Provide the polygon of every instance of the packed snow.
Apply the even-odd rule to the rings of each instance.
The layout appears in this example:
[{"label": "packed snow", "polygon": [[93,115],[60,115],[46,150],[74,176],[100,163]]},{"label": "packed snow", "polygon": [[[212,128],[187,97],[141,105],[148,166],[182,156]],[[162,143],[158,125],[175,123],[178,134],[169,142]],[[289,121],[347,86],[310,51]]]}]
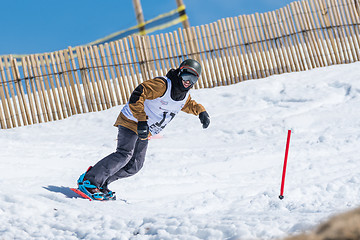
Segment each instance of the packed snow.
[{"label": "packed snow", "polygon": [[[75,187],[77,179],[88,167],[115,150],[117,131],[113,124],[122,106],[100,112],[77,115],[64,120],[5,130],[0,130],[0,185],[0,239],[187,239],[274,239],[308,230],[333,215],[357,207],[360,199],[360,159],[359,154],[360,136],[360,61],[352,64],[340,65],[300,72],[272,76],[264,79],[246,81],[233,85],[192,91],[192,97],[205,106],[212,120],[208,129],[202,129],[199,119],[195,116],[181,112],[157,138],[150,140],[144,168],[135,176],[112,183],[109,187],[117,193],[117,201],[101,202],[84,200],[71,191],[68,187]],[[284,199],[279,199],[281,179],[288,130],[292,130],[285,186]]]}]

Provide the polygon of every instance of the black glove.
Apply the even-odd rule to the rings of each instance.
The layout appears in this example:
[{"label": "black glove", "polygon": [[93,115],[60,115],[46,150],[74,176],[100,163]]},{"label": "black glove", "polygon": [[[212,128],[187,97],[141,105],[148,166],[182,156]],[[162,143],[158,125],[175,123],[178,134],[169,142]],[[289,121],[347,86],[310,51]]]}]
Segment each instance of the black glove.
[{"label": "black glove", "polygon": [[207,112],[205,110],[203,113],[202,111],[199,115],[200,122],[202,123],[204,129],[205,129],[209,126],[210,122],[210,118]]},{"label": "black glove", "polygon": [[147,121],[139,121],[138,124],[137,128],[138,136],[141,140],[146,140],[148,139],[149,129],[148,124],[147,126]]}]

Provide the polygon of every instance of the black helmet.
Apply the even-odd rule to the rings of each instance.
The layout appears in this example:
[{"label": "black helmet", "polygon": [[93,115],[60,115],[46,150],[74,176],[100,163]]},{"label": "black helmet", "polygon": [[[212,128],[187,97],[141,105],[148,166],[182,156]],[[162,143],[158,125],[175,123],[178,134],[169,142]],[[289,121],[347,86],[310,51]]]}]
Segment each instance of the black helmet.
[{"label": "black helmet", "polygon": [[186,89],[181,82],[180,86],[185,89],[183,90],[187,90],[189,89],[197,82],[199,77],[201,73],[201,67],[200,63],[195,60],[191,59],[187,59],[180,64],[179,69],[179,76],[181,80],[188,81],[190,82],[190,86],[187,88]]},{"label": "black helmet", "polygon": [[201,71],[201,67],[200,63],[195,60],[191,59],[187,59],[181,63],[179,67],[180,71],[180,73],[185,72],[191,73],[192,74],[198,77],[200,77]]}]

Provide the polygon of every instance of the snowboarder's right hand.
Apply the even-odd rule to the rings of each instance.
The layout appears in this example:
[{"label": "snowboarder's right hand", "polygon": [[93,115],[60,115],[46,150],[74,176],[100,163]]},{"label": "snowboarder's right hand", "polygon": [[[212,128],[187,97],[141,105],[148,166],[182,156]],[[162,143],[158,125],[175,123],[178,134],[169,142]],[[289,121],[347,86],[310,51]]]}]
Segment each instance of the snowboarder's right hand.
[{"label": "snowboarder's right hand", "polygon": [[205,110],[203,113],[202,111],[199,115],[199,118],[204,129],[205,129],[209,126],[210,122],[210,118],[208,113]]},{"label": "snowboarder's right hand", "polygon": [[147,140],[148,138],[149,132],[149,128],[147,122],[148,121],[139,121],[138,124],[137,129],[138,137],[142,140]]}]

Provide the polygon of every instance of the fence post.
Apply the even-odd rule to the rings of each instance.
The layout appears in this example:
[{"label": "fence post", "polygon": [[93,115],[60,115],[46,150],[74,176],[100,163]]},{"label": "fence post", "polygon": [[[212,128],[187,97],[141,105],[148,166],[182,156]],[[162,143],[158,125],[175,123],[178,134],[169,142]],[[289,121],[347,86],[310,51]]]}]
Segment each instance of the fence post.
[{"label": "fence post", "polygon": [[52,121],[56,120],[56,116],[53,116],[54,111],[54,107],[52,102],[51,95],[49,89],[48,81],[46,79],[47,75],[46,73],[46,69],[43,73],[44,68],[42,68],[43,63],[42,65],[41,59],[42,55],[34,55],[34,62],[36,66],[39,82],[39,83],[41,87],[41,93],[43,97],[43,103],[45,104],[45,108],[48,121]]},{"label": "fence post", "polygon": [[[39,103],[41,110],[42,111],[38,111],[38,115],[39,117],[42,116],[44,121],[47,122],[50,120],[48,115],[47,106],[47,102],[45,102],[44,88],[43,87],[40,81],[41,81],[39,72],[38,71],[36,59],[38,57],[35,55],[30,55],[29,59],[30,61],[30,65],[33,71],[33,75],[34,79],[33,83],[34,98],[36,97],[36,93],[37,91],[38,95],[40,101]],[[34,88],[34,84],[36,84],[36,88]]]},{"label": "fence post", "polygon": [[266,44],[264,40],[262,25],[261,25],[259,13],[254,14],[256,15],[251,15],[251,19],[253,26],[257,29],[253,32],[255,32],[256,40],[258,42],[259,52],[260,55],[263,63],[262,68],[263,66],[263,73],[264,71],[266,77],[270,76],[271,75],[272,63],[270,59],[269,53],[266,48]]},{"label": "fence post", "polygon": [[86,104],[89,112],[93,112],[95,109],[95,104],[91,95],[91,93],[89,81],[89,77],[87,71],[85,67],[86,64],[84,59],[83,58],[83,52],[81,47],[76,47],[76,56],[77,56],[80,73],[80,76],[83,87],[84,92],[85,96]]},{"label": "fence post", "polygon": [[161,64],[161,72],[165,73],[163,74],[165,75],[169,69],[168,63],[166,62],[163,51],[163,45],[160,38],[161,37],[164,35],[160,34],[158,35],[156,35],[156,40],[159,51],[159,53]]},{"label": "fence post", "polygon": [[342,0],[342,7],[344,15],[345,16],[348,23],[350,25],[349,28],[351,32],[351,36],[352,42],[354,46],[354,50],[356,54],[355,61],[359,61],[360,59],[360,33],[356,30],[358,29],[357,26],[353,26],[355,21],[354,22],[352,10],[349,4],[348,0]]},{"label": "fence post", "polygon": [[212,87],[212,85],[210,79],[210,75],[209,73],[210,71],[208,63],[210,60],[210,59],[206,57],[203,45],[204,37],[201,35],[199,27],[196,27],[197,34],[200,38],[199,39],[199,45],[202,58],[201,64],[203,70],[202,77],[204,84],[204,86],[208,88]]},{"label": "fence post", "polygon": [[[14,82],[11,76],[9,62],[8,62],[11,57],[10,55],[9,58],[4,58],[5,72],[6,70],[7,80],[8,78],[7,83],[10,89],[9,97],[9,101],[13,100],[12,101],[13,107],[15,111],[15,113],[14,117],[16,121],[18,126],[20,126],[22,125],[20,117],[20,115],[17,102],[16,101],[16,94],[14,90],[13,82]],[[11,93],[11,98],[10,96]]]},{"label": "fence post", "polygon": [[76,85],[76,81],[74,81],[73,72],[75,76],[76,75],[75,68],[73,70],[72,67],[73,66],[70,62],[72,61],[71,55],[72,53],[72,49],[69,45],[68,49],[64,50],[64,59],[67,70],[68,77],[73,95],[74,100],[77,114],[82,113],[79,102],[80,101],[82,105],[82,97],[78,97],[78,95],[80,96],[82,95],[80,91],[77,94]]},{"label": "fence post", "polygon": [[101,71],[100,67],[98,64],[98,55],[96,55],[97,51],[97,46],[96,45],[88,47],[89,55],[86,56],[89,57],[90,55],[90,59],[88,59],[88,65],[92,64],[93,70],[93,75],[91,75],[94,89],[95,94],[96,93],[95,86],[96,84],[97,90],[98,88],[97,92],[99,96],[99,100],[100,100],[99,106],[101,106],[100,111],[108,108],[108,99],[106,93],[106,89],[104,88],[102,79],[99,75],[99,71]]},{"label": "fence post", "polygon": [[54,100],[51,94],[51,88],[47,79],[48,79],[50,74],[46,73],[46,69],[45,64],[46,66],[46,61],[43,59],[45,58],[44,54],[40,55],[39,56],[39,70],[41,65],[43,79],[42,80],[45,84],[46,91],[50,106],[51,110],[51,115],[49,111],[49,113],[52,117],[52,120],[57,120],[56,112],[54,106],[53,100],[54,102]]},{"label": "fence post", "polygon": [[154,56],[154,51],[157,49],[152,49],[151,40],[150,42],[150,37],[146,35],[145,41],[146,51],[146,56],[148,67],[151,71],[151,76],[152,78],[156,76],[157,76],[156,72]]},{"label": "fence post", "polygon": [[13,71],[12,71],[15,82],[15,85],[17,93],[19,103],[21,111],[22,118],[24,126],[25,126],[31,123],[31,121],[28,110],[25,98],[23,87],[21,83],[21,79],[17,64],[16,59],[10,57]]},{"label": "fence post", "polygon": [[[74,79],[76,87],[78,92],[81,105],[81,109],[80,112],[84,113],[88,112],[87,111],[84,103],[82,90],[79,79],[78,74],[78,70],[75,61],[74,52],[73,54],[74,49],[73,48],[69,46],[68,49],[68,53],[67,58],[68,56],[69,63],[69,65],[71,61],[71,66],[67,67],[70,69],[71,69],[74,74],[75,79]],[[80,63],[77,64],[80,66]]]},{"label": "fence post", "polygon": [[246,56],[248,60],[249,66],[251,70],[250,72],[251,74],[251,79],[261,78],[260,77],[258,63],[254,55],[254,50],[253,45],[250,40],[249,37],[247,26],[245,24],[246,20],[245,16],[241,15],[242,16],[238,16],[238,22],[240,23],[240,27],[243,38],[242,38],[244,49],[246,52]]},{"label": "fence post", "polygon": [[237,83],[244,80],[244,74],[241,67],[240,59],[240,55],[237,55],[236,49],[240,49],[240,46],[236,47],[235,40],[236,36],[236,33],[234,29],[233,20],[232,18],[226,18],[226,24],[228,31],[229,35],[228,39],[229,43],[228,42],[229,47],[229,51],[231,54],[234,62],[233,63],[237,73],[237,77],[235,77],[235,83]]},{"label": "fence post", "polygon": [[129,79],[127,78],[125,73],[126,69],[125,64],[123,64],[122,58],[121,56],[122,52],[119,46],[119,41],[110,43],[111,48],[114,53],[115,68],[118,76],[118,81],[120,88],[122,100],[122,104],[125,104],[126,103],[130,93],[129,92],[128,87],[126,83],[126,79]]},{"label": "fence post", "polygon": [[342,4],[340,4],[336,1],[332,0],[333,9],[333,13],[335,20],[336,23],[339,27],[341,29],[340,32],[343,44],[344,44],[346,51],[348,55],[347,63],[354,62],[354,61],[357,57],[356,56],[356,52],[354,44],[353,46],[353,41],[351,41],[350,36],[350,34],[348,28],[341,17],[340,8]]},{"label": "fence post", "polygon": [[313,15],[309,2],[303,2],[303,7],[305,10],[306,15],[308,19],[308,23],[312,31],[313,37],[319,49],[319,53],[321,58],[323,62],[323,65],[321,66],[328,66],[331,61],[331,60],[327,54],[326,55],[325,46],[323,39],[319,33],[320,32],[321,34],[321,29],[317,29],[317,27],[316,27]]},{"label": "fence post", "polygon": [[[136,88],[142,81],[141,77],[140,79],[140,74],[141,70],[139,68],[139,60],[137,57],[135,48],[134,43],[136,36],[134,37],[129,36],[124,42],[125,44],[125,52],[127,49],[127,56],[130,69],[131,72],[133,76],[132,78],[133,82],[133,87],[129,90],[131,90],[131,93],[135,87]],[[131,66],[132,65],[135,67],[131,68]],[[146,81],[146,77],[142,79],[145,79]],[[128,44],[129,41],[129,46]],[[131,56],[130,54],[131,51]],[[136,75],[136,79],[135,78]]]},{"label": "fence post", "polygon": [[[2,110],[2,106],[0,103],[0,125],[1,129],[5,129],[6,127],[5,120]],[[2,83],[0,83],[0,87],[2,88]]]},{"label": "fence post", "polygon": [[[199,61],[199,62],[203,69],[204,69],[204,64],[202,60],[201,62],[201,57],[199,47],[199,41],[196,34],[195,27],[190,27],[192,28],[187,28],[188,32],[189,32],[189,36],[191,40],[193,52],[195,53],[194,55],[196,60]],[[206,80],[206,75],[204,74],[202,74],[199,79],[195,86],[197,85],[197,87],[202,88],[206,87],[205,86]]]},{"label": "fence post", "polygon": [[89,46],[84,48],[85,52],[84,56],[86,60],[87,66],[89,73],[89,83],[90,89],[93,91],[89,92],[94,95],[94,97],[96,104],[96,111],[100,111],[106,109],[102,107],[104,103],[103,96],[99,80],[96,74],[97,74],[97,69],[95,64],[94,63],[95,61],[93,51],[91,47],[92,46]]},{"label": "fence post", "polygon": [[[44,63],[43,65],[45,69],[45,64],[46,66],[50,83],[50,87],[52,92],[53,98],[53,100],[55,103],[56,112],[55,109],[53,113],[53,118],[57,120],[60,119],[62,119],[61,113],[61,109],[59,106],[59,100],[56,93],[56,89],[54,84],[55,82],[52,71],[51,72],[50,59],[49,61],[50,55],[45,53],[43,57]],[[43,71],[45,71],[44,69]]]},{"label": "fence post", "polygon": [[69,79],[68,72],[68,71],[66,68],[66,61],[64,55],[64,50],[62,50],[58,52],[58,53],[61,72],[60,73],[63,77],[65,88],[68,98],[67,97],[68,102],[68,106],[70,107],[68,110],[69,114],[72,115],[76,114],[76,111],[75,102],[77,102],[77,98],[75,101],[76,92],[72,92],[73,88],[73,87]]},{"label": "fence post", "polygon": [[68,101],[64,89],[64,82],[63,84],[61,77],[62,79],[61,72],[61,68],[58,63],[59,63],[59,58],[55,52],[50,54],[51,61],[53,69],[55,79],[57,87],[57,90],[59,95],[62,112],[64,118],[71,116],[71,113],[69,113]]},{"label": "fence post", "polygon": [[[111,98],[112,92],[110,95],[111,89],[108,89],[108,87],[110,87],[105,84],[106,80],[104,77],[104,71],[106,67],[102,64],[101,57],[99,54],[99,47],[95,45],[93,47],[93,51],[95,58],[93,62],[94,66],[96,66],[95,71],[98,78],[99,83],[99,88],[101,88],[103,93],[103,97],[102,101],[104,101],[103,106],[104,108],[105,106],[107,110],[108,109],[111,107],[111,103],[113,102],[113,98]],[[102,46],[101,44],[100,47]]]},{"label": "fence post", "polygon": [[159,55],[157,50],[158,48],[156,44],[156,41],[154,35],[151,35],[150,37],[153,50],[153,54],[154,66],[155,69],[153,70],[155,71],[154,74],[156,74],[158,76],[164,76],[164,74],[162,70],[161,63],[161,59],[159,59]]},{"label": "fence post", "polygon": [[12,119],[11,113],[12,114],[11,108],[9,100],[9,97],[6,91],[7,89],[6,82],[6,78],[4,72],[3,65],[2,61],[3,61],[2,57],[0,57],[0,97],[4,113],[5,117],[5,120],[2,116],[2,122],[1,120],[2,128],[5,128],[5,122],[6,124],[6,128],[10,128],[12,127],[11,123]]},{"label": "fence post", "polygon": [[22,66],[26,90],[30,108],[30,111],[32,119],[32,124],[33,124],[37,123],[36,112],[36,107],[34,107],[34,104],[32,96],[33,94],[31,90],[31,83],[30,85],[31,78],[29,77],[27,63],[27,58],[29,57],[22,57],[21,62],[22,60]]},{"label": "fence post", "polygon": [[342,32],[339,28],[341,27],[338,22],[334,12],[334,6],[335,8],[333,1],[329,0],[328,0],[328,4],[331,6],[328,6],[327,10],[328,10],[331,21],[335,26],[332,26],[332,28],[339,43],[339,46],[341,46],[341,50],[343,55],[343,59],[342,63],[348,63],[350,58],[349,57],[349,50],[347,46],[346,45],[345,40],[343,36]]},{"label": "fence post", "polygon": [[[111,82],[110,79],[112,79],[113,87],[114,87],[116,102],[113,104],[120,105],[121,103],[121,101],[117,85],[119,79],[116,79],[116,76],[114,70],[115,67],[117,71],[118,69],[118,67],[113,64],[112,56],[113,54],[111,50],[110,52],[110,45],[107,43],[105,43],[104,47],[105,49],[108,61],[108,63],[110,70],[110,77],[108,71],[105,72],[107,80],[110,84],[111,86]],[[104,62],[105,60],[105,53],[101,53],[104,55]]]},{"label": "fence post", "polygon": [[315,1],[317,5],[318,5],[322,15],[321,17],[320,15],[320,19],[323,19],[325,26],[330,37],[330,39],[332,43],[335,56],[337,56],[337,64],[341,64],[343,60],[343,54],[341,54],[342,50],[341,49],[341,44],[340,44],[336,35],[336,32],[332,31],[333,30],[331,27],[330,21],[330,17],[328,13],[328,9],[326,8],[325,3],[323,0],[318,0],[320,1]]},{"label": "fence post", "polygon": [[229,75],[228,85],[233,84],[237,81],[235,81],[236,75],[236,71],[233,60],[233,57],[230,55],[231,49],[229,46],[229,40],[227,32],[226,24],[225,23],[225,19],[220,20],[222,21],[218,20],[216,24],[219,32],[219,43],[221,43],[220,47],[224,50],[221,52],[225,53],[225,57],[224,57],[228,71]]},{"label": "fence post", "polygon": [[140,46],[142,46],[143,55],[144,59],[143,59],[145,63],[145,67],[147,72],[148,79],[151,79],[155,77],[155,72],[153,63],[153,59],[151,59],[150,51],[151,47],[149,41],[149,36],[145,35],[139,39],[140,41]]},{"label": "fence post", "polygon": [[[107,98],[107,104],[106,104],[108,108],[115,106],[114,91],[112,87],[111,81],[109,74],[109,66],[106,61],[105,53],[103,45],[99,45],[99,47],[96,51],[97,60],[100,72],[100,78],[102,79],[103,85]],[[100,53],[99,55],[99,51],[100,49]]]},{"label": "fence post", "polygon": [[238,45],[236,49],[237,49],[238,58],[240,58],[240,63],[241,71],[243,76],[243,80],[247,80],[250,79],[251,68],[244,45],[243,38],[240,29],[237,16],[233,18],[231,18],[231,24],[233,29],[234,29],[235,45]]},{"label": "fence post", "polygon": [[226,53],[226,50],[224,50],[222,40],[221,42],[220,30],[222,29],[219,29],[218,22],[213,22],[215,23],[210,24],[210,28],[213,34],[214,35],[213,40],[215,47],[216,50],[218,54],[218,58],[220,63],[221,63],[221,69],[224,74],[225,78],[223,80],[222,78],[223,85],[227,85],[231,84],[231,71],[227,63],[228,62],[226,58],[228,56],[224,53]]},{"label": "fence post", "polygon": [[[141,37],[137,35],[134,37],[135,46],[137,54],[137,58],[140,66],[140,73],[142,81],[141,82],[146,80],[149,79],[148,74],[147,67],[146,69],[145,59],[144,54],[145,56],[144,50],[141,43]],[[135,84],[134,87],[136,87]],[[140,83],[140,80],[139,81]]]},{"label": "fence post", "polygon": [[356,9],[358,13],[358,18],[360,14],[360,0],[354,0],[355,6]]},{"label": "fence post", "polygon": [[209,25],[209,28],[207,28],[208,32],[209,39],[210,45],[210,49],[212,49],[213,58],[216,64],[216,68],[215,68],[218,72],[218,79],[217,81],[218,85],[223,85],[224,87],[227,83],[226,82],[227,77],[228,77],[225,71],[224,72],[225,68],[222,59],[219,53],[219,48],[217,42],[216,33],[214,27],[214,23],[213,23]]},{"label": "fence post", "polygon": [[126,83],[124,80],[124,85],[127,95],[127,99],[129,99],[131,93],[133,89],[133,88],[131,85],[132,82],[135,82],[134,78],[135,78],[133,70],[130,65],[127,61],[127,55],[130,56],[128,55],[130,54],[126,54],[124,46],[124,41],[126,45],[126,39],[122,40],[120,40],[117,45],[117,47],[122,54],[122,60],[123,62],[121,63],[121,58],[119,57],[120,64],[124,64],[123,65],[127,75],[127,79]]},{"label": "fence post", "polygon": [[310,57],[312,68],[319,67],[321,66],[318,55],[317,56],[316,46],[315,46],[312,38],[311,37],[311,32],[304,24],[306,21],[303,16],[303,12],[301,8],[300,7],[300,2],[294,2],[289,5],[292,7],[292,11],[294,12],[295,23],[297,28],[299,32],[301,32],[303,42],[303,46],[306,47],[306,50]]},{"label": "fence post", "polygon": [[174,60],[173,53],[171,47],[171,43],[169,39],[169,34],[167,33],[165,33],[165,43],[167,54],[168,59],[170,68],[176,68],[176,66]]}]

